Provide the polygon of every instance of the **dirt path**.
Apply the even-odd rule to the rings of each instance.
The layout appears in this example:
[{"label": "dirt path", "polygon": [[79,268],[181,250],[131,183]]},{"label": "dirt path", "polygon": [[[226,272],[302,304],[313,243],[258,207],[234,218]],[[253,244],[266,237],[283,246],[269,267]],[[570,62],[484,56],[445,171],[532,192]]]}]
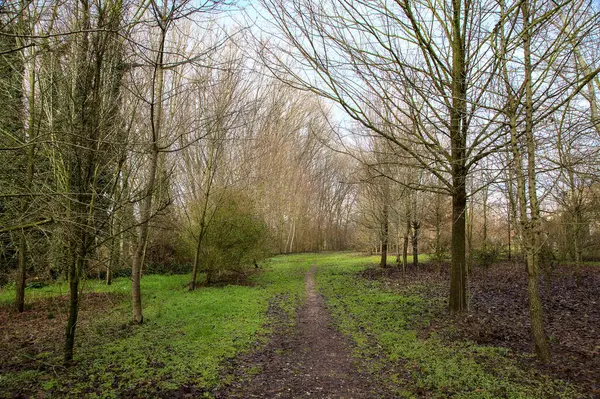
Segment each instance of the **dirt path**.
[{"label": "dirt path", "polygon": [[366,375],[358,372],[346,346],[346,339],[333,325],[323,299],[316,291],[314,276],[317,268],[314,265],[305,277],[306,295],[306,302],[298,311],[296,324],[292,331],[277,331],[267,347],[256,353],[248,355],[235,368],[247,370],[241,382],[235,382],[224,390],[216,393],[216,398],[376,398],[386,397]]}]

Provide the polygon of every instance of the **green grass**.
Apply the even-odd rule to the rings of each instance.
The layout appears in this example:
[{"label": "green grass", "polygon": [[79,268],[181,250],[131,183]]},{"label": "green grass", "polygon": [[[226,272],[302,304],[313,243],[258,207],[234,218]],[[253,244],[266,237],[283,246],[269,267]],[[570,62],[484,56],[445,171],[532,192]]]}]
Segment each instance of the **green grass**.
[{"label": "green grass", "polygon": [[[138,396],[150,396],[158,391],[177,389],[185,384],[192,384],[201,389],[209,389],[219,384],[219,375],[225,359],[231,358],[248,349],[266,332],[266,312],[270,302],[276,297],[285,311],[293,312],[304,292],[304,274],[313,261],[309,255],[274,257],[266,267],[265,272],[256,276],[253,287],[232,285],[216,288],[202,288],[190,293],[186,289],[190,276],[144,276],[142,283],[145,323],[137,328],[128,324],[131,310],[130,300],[122,301],[112,313],[98,316],[93,322],[91,331],[80,334],[76,354],[77,365],[65,371],[59,368],[56,374],[52,371],[28,370],[0,376],[0,397],[18,387],[26,387],[31,391],[58,397],[117,397],[121,393],[134,390]],[[95,282],[87,282],[88,291],[130,292],[130,279],[117,279],[111,287]],[[40,298],[65,293],[63,284],[28,291],[29,302],[33,304]],[[60,364],[60,354],[46,352],[44,361],[49,364]]]},{"label": "green grass", "polygon": [[[64,295],[67,295],[69,290],[67,281],[61,281],[39,288],[25,288],[25,301],[26,305],[31,305],[41,299]],[[86,292],[126,292],[130,290],[131,280],[126,278],[119,278],[114,280],[114,284],[107,286],[103,281],[95,280],[84,280],[82,283]],[[5,305],[14,303],[15,299],[15,285],[13,283],[0,289],[0,305]]]},{"label": "green grass", "polygon": [[[130,279],[117,279],[110,287],[95,281],[86,281],[86,291],[120,293],[122,298],[109,313],[97,314],[88,327],[80,329],[76,351],[76,366],[66,370],[60,367],[60,353],[44,351],[36,355],[38,366],[0,375],[0,398],[22,389],[29,393],[51,397],[117,397],[132,391],[140,397],[150,397],[191,384],[206,392],[218,385],[227,360],[266,342],[268,331],[267,308],[274,303],[292,316],[304,292],[304,274],[313,263],[319,266],[317,281],[338,326],[352,341],[359,364],[399,397],[512,398],[578,397],[571,387],[519,367],[516,355],[505,349],[477,345],[466,341],[449,341],[441,335],[420,336],[418,332],[445,306],[444,300],[422,296],[419,286],[401,287],[363,279],[357,273],[378,263],[378,256],[368,257],[350,253],[275,256],[266,266],[264,272],[254,278],[253,285],[201,288],[193,292],[185,290],[190,276],[145,276],[142,283],[145,323],[139,327],[130,325]],[[41,298],[67,294],[67,288],[63,283],[27,291],[27,303],[34,308]],[[14,290],[9,287],[0,293],[0,303],[5,306],[13,300]],[[395,256],[389,256],[388,263],[395,263]]]},{"label": "green grass", "polygon": [[412,289],[393,291],[377,282],[360,278],[357,273],[369,266],[376,264],[376,259],[344,255],[319,258],[319,272],[317,280],[336,321],[343,332],[349,336],[355,345],[355,355],[363,359],[368,371],[375,376],[380,375],[383,383],[390,387],[400,397],[510,398],[578,397],[573,389],[560,382],[524,370],[518,366],[512,354],[507,349],[476,345],[468,341],[449,342],[434,334],[428,338],[419,338],[418,329],[428,324],[434,309],[446,306],[443,301],[429,300],[414,293],[419,291]]}]

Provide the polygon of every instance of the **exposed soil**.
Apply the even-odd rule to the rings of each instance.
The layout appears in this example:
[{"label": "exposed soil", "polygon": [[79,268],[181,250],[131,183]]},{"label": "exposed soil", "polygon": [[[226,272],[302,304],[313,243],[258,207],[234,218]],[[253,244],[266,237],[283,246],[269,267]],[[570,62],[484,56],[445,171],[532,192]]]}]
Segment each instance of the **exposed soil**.
[{"label": "exposed soil", "polygon": [[213,393],[218,398],[374,398],[390,397],[365,374],[358,371],[355,362],[350,356],[346,339],[333,325],[323,299],[316,291],[314,277],[317,268],[313,266],[306,276],[306,303],[298,310],[296,322],[292,328],[286,327],[284,323],[275,328],[274,335],[266,346],[237,360],[233,366],[235,381],[228,386]]},{"label": "exposed soil", "polygon": [[[13,305],[0,306],[0,374],[26,370],[33,370],[56,369],[60,363],[51,357],[61,356],[64,342],[65,324],[68,313],[68,296],[59,296],[36,301],[33,305],[29,305],[23,313],[17,312]],[[89,293],[81,296],[78,325],[78,334],[81,338],[90,327],[94,316],[112,309],[121,299],[114,294],[100,293]]]},{"label": "exposed soil", "polygon": [[[549,338],[553,360],[548,364],[541,364],[531,356],[524,356],[519,358],[524,368],[534,367],[546,374],[574,383],[591,397],[600,398],[600,268],[592,266],[584,267],[581,272],[581,285],[577,285],[573,267],[565,265],[555,268],[550,279],[545,276],[540,277],[540,287],[545,319],[546,333]],[[527,277],[524,265],[509,262],[494,265],[488,270],[476,269],[469,279],[470,309],[468,314],[454,318],[449,317],[445,309],[439,309],[432,315],[434,321],[421,330],[420,334],[425,337],[434,331],[450,339],[469,339],[480,344],[506,347],[518,354],[534,354],[534,349],[530,331],[527,291]],[[448,298],[449,265],[444,265],[440,270],[431,264],[419,265],[418,270],[411,269],[403,278],[401,271],[395,268],[381,269],[370,269],[362,275],[367,278],[380,280],[401,290],[413,284],[421,286],[421,294],[431,298]]]}]

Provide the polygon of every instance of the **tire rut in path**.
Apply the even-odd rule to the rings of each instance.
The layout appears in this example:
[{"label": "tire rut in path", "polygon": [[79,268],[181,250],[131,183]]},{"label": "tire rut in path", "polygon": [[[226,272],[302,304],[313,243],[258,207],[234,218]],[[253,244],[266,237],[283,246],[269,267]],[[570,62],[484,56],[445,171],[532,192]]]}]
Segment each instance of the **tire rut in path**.
[{"label": "tire rut in path", "polygon": [[265,348],[256,353],[246,356],[237,367],[248,369],[259,367],[260,373],[250,377],[246,381],[234,383],[222,391],[216,393],[216,398],[378,398],[387,397],[373,381],[365,374],[358,372],[346,346],[346,339],[332,324],[332,320],[325,306],[324,300],[315,290],[315,281],[316,265],[305,276],[306,302],[298,311],[295,325],[292,331],[277,331]]}]

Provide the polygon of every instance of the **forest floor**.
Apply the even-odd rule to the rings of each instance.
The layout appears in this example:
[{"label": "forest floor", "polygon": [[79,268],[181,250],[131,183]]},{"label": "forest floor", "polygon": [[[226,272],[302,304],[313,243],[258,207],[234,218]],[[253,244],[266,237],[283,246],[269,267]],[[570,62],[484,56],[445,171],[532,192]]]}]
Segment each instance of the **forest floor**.
[{"label": "forest floor", "polygon": [[[469,312],[461,316],[451,317],[443,306],[431,306],[428,323],[423,323],[416,331],[420,338],[438,337],[448,342],[469,341],[478,345],[509,349],[508,355],[517,360],[518,366],[524,370],[530,369],[537,375],[544,375],[567,382],[579,388],[581,397],[600,398],[600,267],[593,265],[584,266],[577,277],[574,265],[562,265],[554,268],[551,273],[540,276],[540,286],[546,330],[553,359],[545,364],[539,363],[534,355],[534,347],[530,331],[527,289],[527,274],[523,265],[512,262],[504,262],[493,265],[489,270],[475,269],[469,280]],[[415,268],[411,264],[406,274],[396,267],[384,269],[368,268],[361,273],[362,278],[376,282],[384,289],[401,294],[415,294],[432,304],[447,304],[449,273],[449,265],[435,265],[427,262]]]},{"label": "forest floor", "polygon": [[405,275],[397,267],[379,268],[377,258],[348,253],[291,255],[273,258],[245,284],[202,288],[190,293],[186,289],[189,276],[147,276],[143,279],[145,322],[141,327],[130,325],[129,279],[119,279],[110,287],[88,280],[82,303],[74,368],[62,367],[61,357],[67,301],[64,283],[28,291],[27,311],[19,315],[10,305],[11,291],[0,291],[0,397],[179,398],[455,398],[600,398],[600,266],[584,267],[578,286],[572,266],[557,267],[550,278],[542,278],[542,292],[547,329],[554,360],[546,365],[538,363],[533,352],[528,323],[526,280],[523,268],[512,263],[497,264],[488,270],[475,269],[469,280],[470,313],[456,318],[447,315],[448,265],[423,264],[409,267]]},{"label": "forest floor", "polygon": [[247,354],[230,365],[230,370],[235,376],[234,382],[220,390],[214,392],[216,398],[342,398],[383,398],[389,396],[364,372],[359,372],[348,348],[348,340],[335,327],[321,295],[317,293],[315,279],[316,265],[306,273],[305,286],[305,302],[298,310],[295,322],[291,326],[281,322],[266,346],[258,351]]}]

